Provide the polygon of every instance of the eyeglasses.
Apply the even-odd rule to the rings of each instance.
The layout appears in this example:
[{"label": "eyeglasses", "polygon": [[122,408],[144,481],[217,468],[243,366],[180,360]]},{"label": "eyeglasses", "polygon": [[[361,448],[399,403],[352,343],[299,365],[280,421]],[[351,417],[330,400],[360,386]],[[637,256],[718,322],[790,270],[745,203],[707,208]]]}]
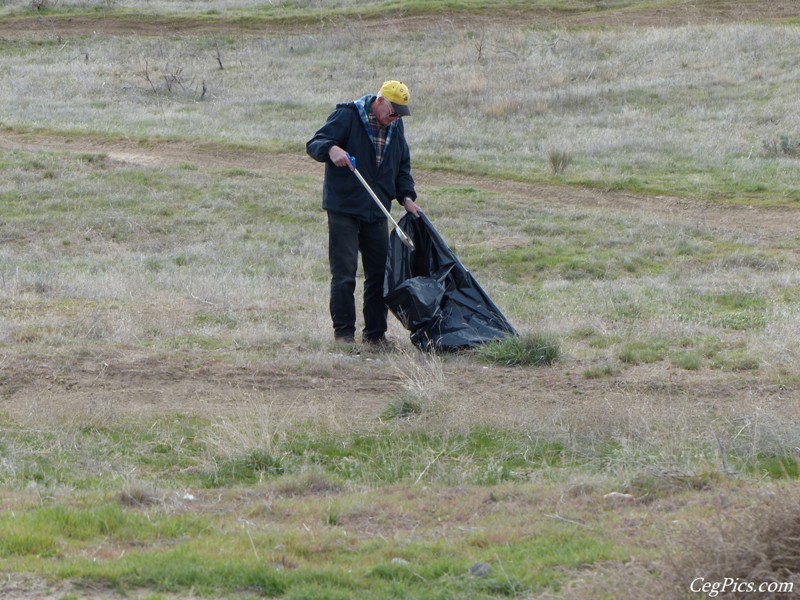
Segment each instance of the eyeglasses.
[{"label": "eyeglasses", "polygon": [[392,103],[384,98],[382,98],[382,99],[385,104],[386,108],[388,108],[388,118],[398,118],[401,116],[394,109]]}]

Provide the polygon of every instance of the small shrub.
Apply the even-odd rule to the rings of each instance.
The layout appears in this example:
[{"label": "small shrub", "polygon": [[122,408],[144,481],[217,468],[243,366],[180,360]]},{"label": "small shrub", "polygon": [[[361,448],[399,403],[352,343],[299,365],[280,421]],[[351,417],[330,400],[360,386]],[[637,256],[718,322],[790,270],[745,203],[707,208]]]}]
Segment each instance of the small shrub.
[{"label": "small shrub", "polygon": [[269,453],[271,452],[261,449],[252,449],[244,460],[245,465],[255,471],[273,472],[282,473],[283,469],[280,465],[280,460]]},{"label": "small shrub", "polygon": [[486,109],[487,116],[498,118],[503,118],[517,113],[520,109],[520,105],[518,102],[511,100],[500,100],[489,105]]},{"label": "small shrub", "polygon": [[117,494],[117,499],[120,504],[131,507],[142,507],[157,504],[162,501],[160,494],[153,490],[139,485],[128,486]]},{"label": "small shrub", "polygon": [[784,487],[750,500],[751,507],[741,509],[719,506],[717,517],[706,521],[696,520],[682,531],[672,546],[664,565],[664,576],[660,584],[661,589],[671,584],[676,589],[685,589],[686,583],[702,575],[706,581],[764,582],[772,584],[770,593],[753,593],[749,590],[731,591],[718,597],[743,598],[755,596],[766,598],[790,597],[792,589],[798,585],[797,566],[800,560],[800,547],[797,542],[800,535],[800,517],[796,511],[797,493],[794,488]]},{"label": "small shrub", "polygon": [[391,402],[381,415],[383,419],[388,420],[408,418],[422,414],[423,410],[422,404],[418,401],[408,397],[402,397]]},{"label": "small shrub", "polygon": [[334,510],[330,503],[329,503],[326,511],[325,516],[323,521],[325,525],[333,527],[341,524],[341,518],[339,514]]},{"label": "small shrub", "polygon": [[300,496],[317,494],[322,495],[341,492],[344,488],[343,483],[334,474],[326,472],[320,465],[311,464],[303,467],[299,473],[287,475],[272,482],[271,487],[277,493],[284,496]]},{"label": "small shrub", "polygon": [[625,491],[643,500],[650,501],[676,494],[689,490],[707,490],[720,480],[720,476],[715,473],[686,474],[669,472],[653,472],[653,473],[636,476],[625,486]]},{"label": "small shrub", "polygon": [[510,337],[503,340],[494,341],[479,347],[476,352],[479,359],[486,363],[510,366],[543,366],[552,364],[560,357],[560,350],[557,342],[545,336],[539,335],[527,335],[516,337]]},{"label": "small shrub", "polygon": [[554,174],[563,174],[572,161],[572,157],[568,152],[552,150],[549,154],[549,163]]},{"label": "small shrub", "polygon": [[776,140],[768,140],[763,142],[764,149],[768,157],[791,157],[793,158],[800,157],[800,139],[793,139],[786,135],[782,135]]},{"label": "small shrub", "polygon": [[214,467],[200,483],[205,486],[211,488],[218,488],[236,485],[250,485],[268,478],[280,476],[286,472],[279,457],[275,457],[266,450],[260,449],[253,449],[244,456],[222,462]]}]

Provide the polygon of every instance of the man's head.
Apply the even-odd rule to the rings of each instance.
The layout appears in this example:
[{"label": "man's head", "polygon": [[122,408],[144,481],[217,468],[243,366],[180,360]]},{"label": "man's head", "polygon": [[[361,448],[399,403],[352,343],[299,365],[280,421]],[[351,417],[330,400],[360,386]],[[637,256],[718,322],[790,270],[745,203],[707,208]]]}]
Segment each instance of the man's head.
[{"label": "man's head", "polygon": [[409,106],[410,96],[408,88],[405,84],[395,80],[390,80],[383,83],[378,94],[389,102],[391,106],[391,112],[400,117],[411,115]]}]

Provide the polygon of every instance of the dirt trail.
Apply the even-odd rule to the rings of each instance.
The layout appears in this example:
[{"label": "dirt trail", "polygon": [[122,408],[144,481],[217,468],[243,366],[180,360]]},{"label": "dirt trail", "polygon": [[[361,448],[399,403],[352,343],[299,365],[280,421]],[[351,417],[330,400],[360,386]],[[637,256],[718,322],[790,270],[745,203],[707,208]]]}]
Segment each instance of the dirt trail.
[{"label": "dirt trail", "polygon": [[[644,219],[656,217],[676,223],[689,223],[717,231],[731,231],[743,233],[762,239],[776,239],[796,236],[798,213],[793,209],[749,206],[723,205],[682,198],[663,196],[656,197],[592,189],[531,184],[460,174],[434,173],[416,169],[414,174],[422,195],[426,190],[445,187],[467,187],[527,201],[543,201],[592,210],[640,213]],[[136,142],[123,141],[95,141],[86,138],[16,133],[0,130],[0,148],[5,150],[52,151],[82,154],[92,153],[105,154],[112,160],[149,166],[191,164],[209,168],[242,168],[267,172],[306,174],[322,167],[304,154],[263,154],[241,150],[222,149],[187,141],[161,142],[148,147]]]},{"label": "dirt trail", "polygon": [[[389,21],[383,18],[358,18],[358,27],[366,29],[384,29],[388,27],[395,31],[416,31],[444,27],[451,29],[478,29],[526,22],[532,27],[609,27],[668,27],[757,21],[772,22],[800,17],[800,4],[795,0],[709,0],[701,2],[687,2],[682,5],[665,8],[626,8],[602,10],[562,11],[541,8],[524,11],[514,10],[493,10],[484,14],[396,15]],[[110,11],[101,18],[44,14],[34,17],[0,21],[0,36],[73,36],[102,34],[119,36],[132,35],[143,36],[229,34],[233,35],[300,34],[326,27],[337,28],[348,22],[346,18],[321,18],[310,25],[294,25],[242,20],[195,18],[188,14],[174,16],[152,15],[147,18],[124,18]]]}]

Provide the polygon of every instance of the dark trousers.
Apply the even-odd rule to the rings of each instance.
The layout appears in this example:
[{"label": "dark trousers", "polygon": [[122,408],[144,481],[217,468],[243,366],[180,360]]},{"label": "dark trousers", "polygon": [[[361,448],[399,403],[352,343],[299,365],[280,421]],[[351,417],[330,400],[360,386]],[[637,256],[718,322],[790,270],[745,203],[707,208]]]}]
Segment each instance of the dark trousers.
[{"label": "dark trousers", "polygon": [[329,259],[331,276],[330,297],[330,310],[335,337],[354,338],[356,321],[355,294],[358,253],[361,253],[364,276],[363,313],[364,320],[363,339],[376,341],[386,333],[388,310],[383,299],[383,288],[388,249],[388,228],[385,220],[372,223],[361,221],[353,217],[328,211]]}]

